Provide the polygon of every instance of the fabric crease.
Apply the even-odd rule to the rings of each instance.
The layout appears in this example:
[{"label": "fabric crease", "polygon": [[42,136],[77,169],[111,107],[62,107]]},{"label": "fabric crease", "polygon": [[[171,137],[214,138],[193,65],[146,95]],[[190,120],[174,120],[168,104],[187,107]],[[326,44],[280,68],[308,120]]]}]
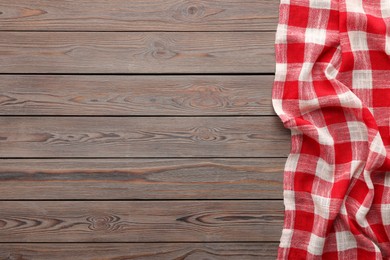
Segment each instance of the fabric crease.
[{"label": "fabric crease", "polygon": [[272,105],[285,127],[291,130],[291,149],[285,164],[283,193],[285,209],[284,224],[278,251],[278,259],[390,259],[390,56],[390,0],[281,0],[279,7],[279,21],[275,38],[276,71],[272,95]]}]

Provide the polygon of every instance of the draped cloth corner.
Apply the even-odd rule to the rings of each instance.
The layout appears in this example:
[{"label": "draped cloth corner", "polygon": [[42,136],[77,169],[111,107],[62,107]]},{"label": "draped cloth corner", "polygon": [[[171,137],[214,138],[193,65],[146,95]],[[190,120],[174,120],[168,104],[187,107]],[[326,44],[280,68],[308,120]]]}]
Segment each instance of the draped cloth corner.
[{"label": "draped cloth corner", "polygon": [[390,55],[390,0],[281,0],[279,7],[279,20],[275,41],[276,69],[272,95],[272,102],[274,109],[286,128],[291,130],[291,150],[286,161],[284,172],[284,195],[285,215],[283,229],[278,250],[278,259],[390,259]]}]

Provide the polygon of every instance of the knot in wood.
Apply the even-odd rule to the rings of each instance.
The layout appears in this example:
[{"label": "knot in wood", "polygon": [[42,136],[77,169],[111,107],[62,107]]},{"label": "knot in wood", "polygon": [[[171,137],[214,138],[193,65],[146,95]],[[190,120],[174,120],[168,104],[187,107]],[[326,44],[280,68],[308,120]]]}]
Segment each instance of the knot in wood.
[{"label": "knot in wood", "polygon": [[191,89],[194,93],[191,97],[189,101],[189,106],[196,108],[204,109],[224,107],[226,102],[221,94],[222,92],[220,88],[216,86],[198,86]]},{"label": "knot in wood", "polygon": [[198,1],[188,1],[184,3],[183,4],[183,5],[178,8],[177,11],[176,15],[174,17],[179,20],[194,21],[203,21],[201,20],[205,17],[206,9],[206,8],[204,4]]},{"label": "knot in wood", "polygon": [[91,224],[87,227],[92,230],[98,231],[103,230],[101,231],[111,230],[115,227],[120,218],[116,216],[92,216],[85,219]]},{"label": "knot in wood", "polygon": [[177,55],[177,53],[169,49],[164,43],[157,41],[152,43],[152,47],[151,53],[154,58],[159,59],[170,59]]},{"label": "knot in wood", "polygon": [[190,15],[194,16],[199,12],[199,8],[196,6],[189,6],[187,9],[187,14]]},{"label": "knot in wood", "polygon": [[194,139],[204,141],[209,141],[218,140],[219,138],[218,134],[215,131],[215,129],[213,129],[206,127],[202,126],[204,127],[199,127],[194,130]]},{"label": "knot in wood", "polygon": [[[7,257],[6,255],[6,258],[3,259],[11,260],[27,260],[27,258],[25,258],[22,254],[14,253],[10,253],[10,255],[9,253]],[[4,258],[0,258],[2,259]]]}]

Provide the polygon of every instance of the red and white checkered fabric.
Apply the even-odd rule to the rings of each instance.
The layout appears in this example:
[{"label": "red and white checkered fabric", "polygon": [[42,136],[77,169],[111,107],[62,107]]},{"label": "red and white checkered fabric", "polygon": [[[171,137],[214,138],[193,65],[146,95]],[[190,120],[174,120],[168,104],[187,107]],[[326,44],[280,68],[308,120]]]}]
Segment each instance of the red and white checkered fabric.
[{"label": "red and white checkered fabric", "polygon": [[278,251],[278,259],[390,259],[390,55],[390,0],[281,0],[275,47],[276,53],[276,72],[272,96],[273,106],[285,127],[291,130],[292,147],[286,162],[284,174],[284,196],[285,214],[284,225]]}]

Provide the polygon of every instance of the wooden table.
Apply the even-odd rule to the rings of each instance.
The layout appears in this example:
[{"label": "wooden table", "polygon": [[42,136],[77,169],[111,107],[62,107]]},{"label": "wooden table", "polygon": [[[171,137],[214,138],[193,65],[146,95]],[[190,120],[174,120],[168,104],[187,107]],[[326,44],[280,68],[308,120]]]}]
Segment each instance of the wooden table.
[{"label": "wooden table", "polygon": [[238,259],[275,259],[283,222],[283,167],[290,148],[290,135],[272,109],[271,96],[274,68],[274,36],[277,22],[279,2],[274,0],[77,0],[0,0],[0,259]]}]

